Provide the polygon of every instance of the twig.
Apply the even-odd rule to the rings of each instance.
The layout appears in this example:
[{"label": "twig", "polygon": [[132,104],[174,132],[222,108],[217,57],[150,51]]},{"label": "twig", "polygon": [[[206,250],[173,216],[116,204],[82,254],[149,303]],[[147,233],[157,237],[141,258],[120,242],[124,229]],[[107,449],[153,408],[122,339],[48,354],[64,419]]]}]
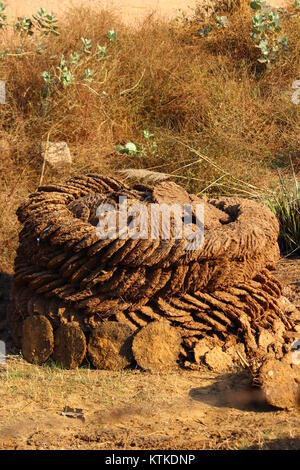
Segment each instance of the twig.
[{"label": "twig", "polygon": [[235,181],[244,186],[246,185],[247,186],[252,189],[259,191],[263,191],[262,189],[251,184],[247,182],[233,176],[228,172],[225,172],[220,166],[213,162],[210,158],[203,154],[202,154],[192,147],[187,144],[183,142],[179,139],[173,136],[169,138],[174,140],[191,151],[193,153],[200,157],[200,158],[193,163],[194,164],[200,163],[200,162],[204,160],[205,161],[224,174],[224,176],[229,176]]},{"label": "twig", "polygon": [[[254,197],[256,198],[260,197],[260,195],[256,193],[251,192],[243,189],[239,187],[230,186],[228,183],[228,185],[220,183],[214,183],[218,186],[221,186],[225,188],[233,189],[240,192],[248,195],[252,197],[253,199]],[[229,175],[225,175],[223,176],[227,176]]]},{"label": "twig", "polygon": [[7,53],[6,56],[7,57],[19,57],[29,55],[35,55],[35,53],[31,52],[25,52],[21,53],[14,53],[16,54],[11,53]]},{"label": "twig", "polygon": [[81,85],[86,87],[87,88],[93,93],[98,96],[101,97],[101,95],[95,90],[88,85],[84,83],[78,82],[76,82],[77,85]]},{"label": "twig", "polygon": [[[91,92],[100,97],[102,96],[95,90],[87,84],[85,83],[80,82],[76,82],[77,85],[81,85],[87,87]],[[103,81],[101,82],[96,82],[100,85],[102,85],[106,82],[108,74],[107,70],[105,70],[105,76]]]},{"label": "twig", "polygon": [[197,192],[197,196],[204,193],[206,191],[211,187],[216,184],[217,184],[217,182],[224,178],[227,175],[223,175],[221,176],[217,179],[211,183],[198,193]]},{"label": "twig", "polygon": [[45,149],[44,155],[42,168],[40,180],[38,186],[38,187],[42,185],[42,183],[44,175],[46,160],[46,154],[48,146],[50,134],[51,130],[50,130],[47,135],[47,139]]},{"label": "twig", "polygon": [[238,355],[242,362],[246,367],[250,369],[250,364],[246,361],[238,350],[236,350],[237,355]]},{"label": "twig", "polygon": [[132,91],[138,87],[142,80],[144,76],[146,69],[144,69],[140,78],[136,84],[132,87],[128,89],[126,89],[120,92],[120,96],[121,96]]}]

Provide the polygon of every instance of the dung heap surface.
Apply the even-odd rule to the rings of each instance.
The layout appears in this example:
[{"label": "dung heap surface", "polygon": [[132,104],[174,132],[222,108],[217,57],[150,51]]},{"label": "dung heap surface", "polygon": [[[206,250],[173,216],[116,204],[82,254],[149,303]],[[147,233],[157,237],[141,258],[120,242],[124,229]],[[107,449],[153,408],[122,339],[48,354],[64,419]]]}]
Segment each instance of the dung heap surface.
[{"label": "dung heap surface", "polygon": [[[72,178],[64,184],[42,186],[24,202],[17,212],[22,228],[20,232],[11,301],[8,316],[11,333],[28,361],[40,364],[52,357],[66,368],[78,367],[87,357],[94,367],[117,369],[126,367],[134,361],[145,370],[164,369],[179,361],[188,365],[198,362],[220,372],[227,370],[240,361],[250,365],[256,376],[266,359],[281,360],[286,356],[295,337],[297,328],[295,316],[285,313],[280,282],[271,274],[280,256],[277,241],[279,229],[277,220],[270,210],[255,202],[239,198],[201,199],[173,183],[164,182],[153,188],[142,185],[129,186],[112,178],[91,174]],[[120,197],[126,197],[129,209],[141,204],[149,216],[146,224],[150,224],[153,204],[188,204],[191,208],[190,233],[195,231],[198,204],[202,204],[204,211],[204,242],[192,250],[187,250],[188,237],[185,232],[180,239],[171,228],[170,239],[163,238],[161,226],[156,237],[135,238],[121,227],[104,239],[100,239],[97,230],[99,219],[98,207],[105,204],[120,219],[124,214],[121,210]],[[125,226],[130,227],[131,220],[129,215]]]}]

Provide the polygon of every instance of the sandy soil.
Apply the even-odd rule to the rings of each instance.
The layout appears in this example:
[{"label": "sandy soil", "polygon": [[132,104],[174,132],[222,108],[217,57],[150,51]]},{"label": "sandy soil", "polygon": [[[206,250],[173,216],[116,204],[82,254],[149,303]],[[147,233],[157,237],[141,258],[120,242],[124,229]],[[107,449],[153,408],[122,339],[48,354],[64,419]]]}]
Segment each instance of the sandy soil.
[{"label": "sandy soil", "polygon": [[114,0],[110,1],[104,0],[22,0],[8,0],[9,7],[9,11],[17,15],[29,14],[35,11],[40,7],[46,8],[50,11],[57,13],[62,13],[71,5],[83,4],[114,9],[122,14],[122,17],[127,21],[134,21],[135,18],[140,19],[147,15],[149,13],[155,11],[159,14],[165,16],[175,16],[180,8],[187,11],[196,4],[196,0]]},{"label": "sandy soil", "polygon": [[[110,0],[112,1],[104,0],[7,0],[9,12],[18,15],[28,15],[35,11],[40,7],[45,8],[57,14],[62,14],[70,5],[83,4],[115,9],[116,11],[120,12],[124,20],[128,22],[133,22],[141,19],[151,12],[155,12],[164,17],[173,17],[177,15],[180,9],[188,13],[200,0]],[[270,5],[276,6],[284,6],[288,0],[269,0]]]}]

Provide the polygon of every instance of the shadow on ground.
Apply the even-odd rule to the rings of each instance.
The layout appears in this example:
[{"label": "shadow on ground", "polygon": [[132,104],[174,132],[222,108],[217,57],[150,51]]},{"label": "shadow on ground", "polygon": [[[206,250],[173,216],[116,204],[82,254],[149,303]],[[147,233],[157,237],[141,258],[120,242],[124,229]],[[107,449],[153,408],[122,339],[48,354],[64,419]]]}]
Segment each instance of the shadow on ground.
[{"label": "shadow on ground", "polygon": [[16,353],[15,349],[10,336],[6,319],[7,311],[7,307],[9,302],[9,298],[12,279],[12,275],[6,272],[0,271],[0,342],[4,342],[6,347],[6,354],[12,354]]},{"label": "shadow on ground", "polygon": [[252,446],[247,448],[247,450],[296,450],[300,450],[300,438],[295,438],[283,437],[285,438],[276,439],[268,441],[263,444],[263,446]]},{"label": "shadow on ground", "polygon": [[251,376],[245,371],[232,374],[227,374],[217,378],[216,382],[208,386],[193,388],[190,390],[189,395],[192,399],[209,405],[222,408],[226,407],[231,408],[235,408],[244,411],[248,411],[265,412],[274,411],[274,408],[267,404],[260,389],[254,388],[251,384]]}]

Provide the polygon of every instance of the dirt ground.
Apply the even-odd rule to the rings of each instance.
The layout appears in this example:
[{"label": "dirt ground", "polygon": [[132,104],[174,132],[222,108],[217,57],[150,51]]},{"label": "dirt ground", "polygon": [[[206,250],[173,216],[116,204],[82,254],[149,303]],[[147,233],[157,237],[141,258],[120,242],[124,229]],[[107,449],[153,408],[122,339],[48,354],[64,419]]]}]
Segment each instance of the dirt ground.
[{"label": "dirt ground", "polygon": [[[270,408],[260,402],[256,392],[249,388],[249,376],[244,370],[224,377],[208,372],[178,370],[171,373],[147,373],[137,370],[130,370],[118,373],[81,368],[74,371],[65,371],[52,364],[40,367],[26,363],[18,354],[10,355],[6,364],[0,366],[0,449],[195,449],[300,449],[300,410],[281,411]],[[278,265],[278,273],[285,286],[285,294],[300,307],[300,260],[283,260]],[[82,409],[85,420],[60,415],[65,406]],[[9,277],[3,277],[2,294],[9,281]]]}]

